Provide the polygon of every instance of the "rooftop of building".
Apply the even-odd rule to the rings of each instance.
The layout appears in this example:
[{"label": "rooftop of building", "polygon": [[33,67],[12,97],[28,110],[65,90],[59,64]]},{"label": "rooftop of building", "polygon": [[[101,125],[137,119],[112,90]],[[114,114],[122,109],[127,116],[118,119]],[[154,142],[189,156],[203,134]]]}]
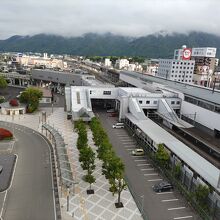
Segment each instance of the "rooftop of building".
[{"label": "rooftop of building", "polygon": [[220,170],[213,165],[208,161],[195,152],[168,132],[152,121],[151,119],[147,118],[144,120],[136,119],[131,113],[127,113],[126,116],[132,123],[136,124],[141,131],[146,134],[157,144],[165,144],[166,147],[180,158],[202,177],[220,192],[220,188],[218,188],[218,183],[220,172]]},{"label": "rooftop of building", "polygon": [[164,88],[170,88],[181,92],[187,95],[209,102],[220,105],[220,90],[215,89],[215,90],[197,85],[188,84],[170,80],[165,79],[157,77],[150,75],[144,75],[140,73],[136,72],[125,71],[121,71],[120,74],[124,74],[137,79],[148,82],[153,83],[157,83],[161,84],[165,86]]}]

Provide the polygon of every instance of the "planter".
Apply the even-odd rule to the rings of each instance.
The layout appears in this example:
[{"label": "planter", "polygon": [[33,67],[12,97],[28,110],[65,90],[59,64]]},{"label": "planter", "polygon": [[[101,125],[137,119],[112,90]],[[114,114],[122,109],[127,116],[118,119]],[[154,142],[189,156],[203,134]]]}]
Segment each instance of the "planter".
[{"label": "planter", "polygon": [[118,208],[123,208],[124,207],[122,202],[118,203],[115,203],[115,207]]},{"label": "planter", "polygon": [[94,190],[92,189],[88,189],[87,192],[87,194],[94,194]]}]

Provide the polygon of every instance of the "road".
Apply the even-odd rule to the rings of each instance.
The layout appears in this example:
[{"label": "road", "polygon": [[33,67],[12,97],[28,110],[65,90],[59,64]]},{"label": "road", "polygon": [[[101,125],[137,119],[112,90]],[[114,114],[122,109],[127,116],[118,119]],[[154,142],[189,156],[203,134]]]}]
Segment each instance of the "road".
[{"label": "road", "polygon": [[19,125],[15,125],[9,124],[9,126],[1,122],[0,127],[4,127],[10,130],[14,133],[16,140],[12,152],[18,156],[13,179],[11,187],[7,190],[7,195],[4,206],[3,219],[6,220],[51,220],[55,219],[55,214],[53,192],[51,171],[50,154],[48,143],[37,133],[30,129]]},{"label": "road", "polygon": [[140,205],[147,214],[149,220],[154,220],[187,219],[199,220],[200,218],[188,205],[185,199],[175,190],[170,192],[156,193],[151,189],[154,184],[164,180],[164,178],[152,165],[149,159],[145,156],[132,156],[130,152],[136,148],[136,144],[134,140],[127,133],[125,129],[113,129],[112,126],[116,121],[118,119],[114,117],[108,117],[106,113],[102,112],[98,112],[98,115],[101,121],[103,126],[108,134],[110,140],[118,156],[122,159],[125,164],[125,173],[135,194],[136,200],[138,200]]}]

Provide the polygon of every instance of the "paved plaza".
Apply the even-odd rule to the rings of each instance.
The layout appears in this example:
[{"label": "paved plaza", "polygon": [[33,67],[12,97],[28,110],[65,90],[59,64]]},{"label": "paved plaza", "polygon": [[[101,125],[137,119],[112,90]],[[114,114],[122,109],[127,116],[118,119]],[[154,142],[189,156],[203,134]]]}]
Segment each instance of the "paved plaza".
[{"label": "paved plaza", "polygon": [[[92,189],[94,189],[95,193],[91,195],[87,195],[86,191],[89,187],[89,184],[84,182],[82,178],[85,173],[82,169],[78,160],[78,149],[76,148],[77,134],[73,130],[73,126],[71,121],[66,119],[66,112],[64,112],[63,108],[54,108],[52,113],[52,108],[42,108],[40,111],[34,114],[17,116],[0,115],[0,120],[5,121],[12,122],[26,126],[41,132],[42,116],[41,111],[45,111],[47,114],[47,122],[56,129],[57,129],[64,139],[72,168],[74,177],[77,183],[71,190],[69,203],[69,207],[67,207],[67,194],[65,190],[61,191],[61,187],[59,188],[60,194],[60,200],[63,220],[67,220],[71,219],[80,220],[119,220],[127,219],[134,220],[138,220],[142,219],[140,212],[135,203],[131,194],[128,189],[122,192],[121,199],[125,207],[123,208],[116,209],[114,204],[117,200],[117,195],[113,196],[111,192],[108,191],[109,187],[108,181],[101,173],[101,168],[102,162],[98,159],[96,159],[96,167],[94,174],[96,181],[92,186]],[[88,129],[88,143],[95,152],[96,148],[92,139],[92,133],[90,129]]]}]

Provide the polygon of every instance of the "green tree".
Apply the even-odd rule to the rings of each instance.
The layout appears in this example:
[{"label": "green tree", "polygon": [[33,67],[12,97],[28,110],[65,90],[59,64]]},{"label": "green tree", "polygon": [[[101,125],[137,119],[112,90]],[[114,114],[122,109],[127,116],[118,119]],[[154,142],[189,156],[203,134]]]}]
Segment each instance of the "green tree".
[{"label": "green tree", "polygon": [[210,192],[210,191],[209,187],[205,185],[199,184],[196,189],[194,193],[194,197],[197,202],[198,202],[201,207],[206,208],[207,208],[207,202],[208,196]]},{"label": "green tree", "polygon": [[112,156],[107,159],[109,160],[104,161],[103,164],[104,164],[103,168],[103,172],[109,181],[110,186],[109,191],[113,193],[113,195],[116,194],[118,194],[118,203],[115,205],[121,207],[122,204],[120,200],[122,191],[126,188],[126,184],[123,178],[124,174],[124,171],[125,167],[121,159],[113,154]]},{"label": "green tree", "polygon": [[5,89],[7,86],[7,82],[5,78],[1,76],[0,77],[0,89]]},{"label": "green tree", "polygon": [[173,173],[174,174],[175,178],[180,179],[181,173],[181,163],[178,163],[174,166]]},{"label": "green tree", "polygon": [[167,166],[169,162],[169,158],[170,158],[168,153],[165,148],[163,144],[159,144],[158,147],[157,151],[155,155],[157,162],[158,160],[159,165],[163,166],[161,167],[165,167]]},{"label": "green tree", "polygon": [[42,91],[37,88],[30,87],[28,88],[24,91],[22,93],[19,98],[19,100],[21,103],[25,103],[29,106],[28,107],[27,111],[29,112],[33,112],[37,109],[39,105],[39,101],[43,96],[43,95]]},{"label": "green tree", "polygon": [[84,180],[90,184],[90,190],[91,188],[91,184],[95,182],[95,178],[92,174],[96,166],[95,165],[95,154],[92,149],[91,147],[85,147],[80,150],[79,160],[81,164],[81,166],[83,170],[87,170],[87,174],[84,178]]}]

